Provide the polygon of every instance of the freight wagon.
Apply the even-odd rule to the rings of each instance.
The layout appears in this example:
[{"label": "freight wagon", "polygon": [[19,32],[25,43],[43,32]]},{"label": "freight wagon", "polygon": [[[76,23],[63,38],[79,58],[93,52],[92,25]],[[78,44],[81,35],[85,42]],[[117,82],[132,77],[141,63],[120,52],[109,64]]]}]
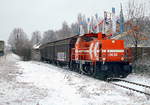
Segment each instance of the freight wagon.
[{"label": "freight wagon", "polygon": [[40,50],[41,58],[42,61],[48,61],[50,63],[62,66],[69,65],[71,61],[71,48],[74,46],[78,36],[73,36],[75,37],[72,37],[56,41],[47,43],[40,46]]}]

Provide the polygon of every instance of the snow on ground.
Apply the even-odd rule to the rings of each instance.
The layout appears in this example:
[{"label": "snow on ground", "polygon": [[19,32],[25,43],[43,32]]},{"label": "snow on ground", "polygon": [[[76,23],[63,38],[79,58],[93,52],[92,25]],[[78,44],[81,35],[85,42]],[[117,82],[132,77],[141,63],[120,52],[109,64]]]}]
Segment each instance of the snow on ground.
[{"label": "snow on ground", "polygon": [[147,105],[149,102],[146,96],[142,94],[138,94],[135,92],[131,92],[118,87],[112,85],[102,81],[98,80],[85,76],[66,70],[56,67],[52,65],[31,61],[33,62],[19,62],[19,65],[23,68],[22,70],[24,71],[22,76],[17,79],[24,82],[31,82],[38,87],[45,88],[43,89],[48,89],[48,93],[45,99],[39,100],[40,105],[131,105],[145,105],[143,104]]},{"label": "snow on ground", "polygon": [[21,60],[20,59],[19,57],[13,54],[8,54],[10,55],[7,55],[0,57],[0,78],[1,80],[4,79],[8,81],[14,79],[17,74],[19,74],[19,73],[16,66],[15,66],[17,61]]},{"label": "snow on ground", "polygon": [[47,93],[45,89],[39,89],[39,88],[34,86],[32,83],[22,82],[18,82],[16,78],[22,74],[22,70],[21,72],[17,63],[20,62],[20,58],[17,56],[13,54],[9,54],[2,57],[0,57],[0,105],[37,105],[34,103],[37,103],[37,99],[41,99],[46,96],[46,92]]},{"label": "snow on ground", "polygon": [[[78,74],[78,73],[67,70],[48,64],[40,62],[30,61],[28,62],[20,61],[18,57],[12,54],[11,54],[9,55],[8,55],[0,61],[0,65],[4,65],[0,69],[1,76],[7,78],[4,78],[0,79],[0,105],[55,105],[150,105],[150,97],[146,96],[142,94],[130,91],[99,80],[82,75]],[[148,77],[140,76],[139,76],[132,74],[127,79],[127,80],[131,80],[137,82],[145,83],[149,84],[150,80]],[[8,76],[9,74],[11,78],[12,79],[7,79]],[[3,74],[4,70],[9,72]]]}]

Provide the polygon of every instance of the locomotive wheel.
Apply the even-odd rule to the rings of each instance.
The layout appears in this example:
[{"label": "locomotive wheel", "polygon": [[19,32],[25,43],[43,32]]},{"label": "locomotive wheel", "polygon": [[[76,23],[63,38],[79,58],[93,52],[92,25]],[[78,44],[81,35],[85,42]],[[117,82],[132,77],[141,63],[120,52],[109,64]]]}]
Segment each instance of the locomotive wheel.
[{"label": "locomotive wheel", "polygon": [[84,74],[88,75],[90,73],[88,73],[90,69],[90,66],[88,64],[84,64],[83,63],[81,72]]},{"label": "locomotive wheel", "polygon": [[96,72],[95,67],[91,66],[90,67],[89,75],[93,77],[96,77]]},{"label": "locomotive wheel", "polygon": [[93,66],[95,67],[91,66],[90,73],[91,76],[97,79],[103,80],[107,80],[107,76],[108,77],[106,73],[102,71],[101,71],[99,66]]}]

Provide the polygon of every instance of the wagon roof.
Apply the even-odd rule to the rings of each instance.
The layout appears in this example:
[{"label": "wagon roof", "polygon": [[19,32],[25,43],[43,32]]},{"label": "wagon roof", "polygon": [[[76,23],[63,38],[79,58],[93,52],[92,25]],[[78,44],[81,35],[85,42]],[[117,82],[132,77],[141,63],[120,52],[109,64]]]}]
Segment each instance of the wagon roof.
[{"label": "wagon roof", "polygon": [[48,42],[44,44],[43,44],[39,47],[45,46],[45,45],[57,42],[65,40],[67,40],[78,37],[80,35],[76,35],[74,36],[73,36],[66,38],[54,41]]}]

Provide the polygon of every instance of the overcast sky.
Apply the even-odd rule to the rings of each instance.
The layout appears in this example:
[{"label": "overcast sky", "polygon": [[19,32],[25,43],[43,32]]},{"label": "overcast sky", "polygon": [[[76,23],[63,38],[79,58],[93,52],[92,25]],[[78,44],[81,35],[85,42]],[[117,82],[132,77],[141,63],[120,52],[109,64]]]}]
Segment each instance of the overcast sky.
[{"label": "overcast sky", "polygon": [[120,11],[120,3],[127,4],[125,3],[129,0],[0,0],[0,40],[4,40],[7,41],[10,33],[11,33],[13,29],[17,27],[21,27],[26,32],[28,36],[31,36],[31,33],[36,30],[43,32],[49,29],[53,29],[56,30],[61,28],[61,25],[63,21],[65,21],[69,24],[76,21],[78,13],[82,13],[88,16],[94,15],[96,12],[99,15],[103,16],[103,13],[105,10],[110,12],[112,7],[115,7],[117,12]]}]

